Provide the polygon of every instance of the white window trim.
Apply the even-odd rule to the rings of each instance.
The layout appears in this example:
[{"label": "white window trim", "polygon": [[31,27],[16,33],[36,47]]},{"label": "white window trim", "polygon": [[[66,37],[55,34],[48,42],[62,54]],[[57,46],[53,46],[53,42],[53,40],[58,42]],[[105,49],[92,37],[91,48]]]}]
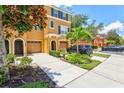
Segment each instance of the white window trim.
[{"label": "white window trim", "polygon": [[[68,30],[68,26],[60,25],[61,26],[65,27],[67,30]],[[67,33],[62,33],[59,35],[65,35],[69,32],[67,31]]]},{"label": "white window trim", "polygon": [[50,15],[47,15],[47,17],[55,19],[61,21],[68,23],[72,24],[71,23],[71,21],[69,21],[58,18],[55,17]]},{"label": "white window trim", "polygon": [[[55,27],[55,21],[54,20],[50,20],[50,29],[54,29]],[[51,21],[53,21],[54,25],[54,27],[51,27]]]}]

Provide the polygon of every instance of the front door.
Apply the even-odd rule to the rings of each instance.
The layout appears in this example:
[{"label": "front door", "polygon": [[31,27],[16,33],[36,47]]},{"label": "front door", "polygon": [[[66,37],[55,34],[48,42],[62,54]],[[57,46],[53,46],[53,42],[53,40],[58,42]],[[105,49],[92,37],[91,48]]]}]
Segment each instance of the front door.
[{"label": "front door", "polygon": [[53,41],[51,43],[51,50],[56,50],[56,43],[57,42]]},{"label": "front door", "polygon": [[19,39],[17,40],[15,40],[15,45],[14,43],[15,47],[15,55],[20,56],[24,55],[23,54],[23,41]]}]

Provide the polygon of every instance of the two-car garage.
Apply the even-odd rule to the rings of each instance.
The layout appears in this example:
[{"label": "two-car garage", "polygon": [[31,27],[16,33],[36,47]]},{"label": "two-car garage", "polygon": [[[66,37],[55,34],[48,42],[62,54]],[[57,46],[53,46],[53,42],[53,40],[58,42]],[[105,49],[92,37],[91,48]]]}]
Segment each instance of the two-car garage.
[{"label": "two-car garage", "polygon": [[35,53],[41,53],[42,51],[42,42],[40,41],[27,41],[27,52],[28,54]]}]

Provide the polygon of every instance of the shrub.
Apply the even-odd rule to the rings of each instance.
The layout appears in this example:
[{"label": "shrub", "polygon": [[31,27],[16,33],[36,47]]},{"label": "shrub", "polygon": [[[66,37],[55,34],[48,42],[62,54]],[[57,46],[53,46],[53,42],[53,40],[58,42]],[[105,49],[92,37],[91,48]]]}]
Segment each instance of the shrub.
[{"label": "shrub", "polygon": [[80,67],[85,69],[90,70],[92,69],[101,63],[101,61],[97,60],[92,60],[92,62],[90,63],[80,64]]},{"label": "shrub", "polygon": [[19,67],[24,68],[26,68],[32,61],[32,59],[31,58],[26,56],[27,57],[19,58],[16,60],[20,61]]},{"label": "shrub", "polygon": [[67,49],[58,50],[60,51],[60,56],[65,57],[66,54],[67,56],[68,52],[65,50]]},{"label": "shrub", "polygon": [[92,46],[93,49],[98,49],[98,46]]},{"label": "shrub", "polygon": [[4,70],[0,67],[0,86],[5,83],[8,79],[7,80],[7,76]]},{"label": "shrub", "polygon": [[83,63],[88,63],[92,62],[91,57],[89,55],[83,54],[82,55],[83,59]]},{"label": "shrub", "polygon": [[49,54],[56,57],[60,57],[60,53],[62,52],[59,51],[58,51],[53,50],[49,51]]},{"label": "shrub", "polygon": [[27,83],[25,84],[20,87],[21,88],[48,88],[48,83],[41,81],[37,81],[39,82]]},{"label": "shrub", "polygon": [[66,60],[71,63],[80,63],[81,61],[81,55],[77,53],[71,53],[73,54],[69,54],[66,56],[65,57]]},{"label": "shrub", "polygon": [[90,56],[85,54],[74,53],[70,53],[72,54],[67,54],[69,55],[65,56],[65,58],[68,62],[76,64],[75,63],[81,64],[84,63],[90,63],[92,61]]},{"label": "shrub", "polygon": [[10,69],[12,69],[13,64],[15,59],[15,55],[11,53],[7,55],[7,67]]},{"label": "shrub", "polygon": [[7,55],[7,62],[9,63],[13,63],[15,58],[15,55],[11,53]]}]

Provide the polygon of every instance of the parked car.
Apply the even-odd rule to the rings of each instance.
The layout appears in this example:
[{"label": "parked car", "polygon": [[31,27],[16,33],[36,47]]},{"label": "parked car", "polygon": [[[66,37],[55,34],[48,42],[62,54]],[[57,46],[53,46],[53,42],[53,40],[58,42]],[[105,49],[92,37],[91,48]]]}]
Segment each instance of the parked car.
[{"label": "parked car", "polygon": [[[79,45],[79,51],[81,54],[85,54],[90,55],[93,53],[93,50],[92,46],[88,45]],[[73,46],[69,48],[67,48],[67,50],[70,54],[72,52],[76,52],[77,50],[76,44],[75,46]]]},{"label": "parked car", "polygon": [[108,47],[104,47],[103,46],[102,51],[108,51],[119,52],[123,52],[124,50],[124,46],[106,46]]}]

